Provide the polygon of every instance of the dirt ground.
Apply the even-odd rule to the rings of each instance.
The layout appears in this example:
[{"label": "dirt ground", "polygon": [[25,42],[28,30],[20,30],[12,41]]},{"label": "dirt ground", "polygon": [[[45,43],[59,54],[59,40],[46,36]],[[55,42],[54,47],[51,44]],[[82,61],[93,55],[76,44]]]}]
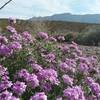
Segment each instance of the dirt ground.
[{"label": "dirt ground", "polygon": [[97,57],[98,65],[100,65],[100,47],[92,46],[80,46],[81,50],[82,48],[83,53],[85,53],[87,55],[96,55]]}]

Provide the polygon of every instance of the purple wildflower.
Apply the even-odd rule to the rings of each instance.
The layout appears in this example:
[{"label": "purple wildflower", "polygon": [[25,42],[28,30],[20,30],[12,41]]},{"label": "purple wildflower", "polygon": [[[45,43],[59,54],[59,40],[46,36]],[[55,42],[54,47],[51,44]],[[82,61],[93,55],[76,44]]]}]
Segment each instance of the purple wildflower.
[{"label": "purple wildflower", "polygon": [[40,71],[39,71],[38,75],[38,79],[41,81],[44,80],[45,81],[49,81],[53,84],[58,85],[59,83],[58,79],[57,78],[58,76],[56,71],[52,69],[44,69]]},{"label": "purple wildflower", "polygon": [[48,92],[52,90],[52,84],[51,84],[48,82],[45,83],[44,81],[41,85],[42,89],[46,92]]},{"label": "purple wildflower", "polygon": [[64,83],[65,83],[72,86],[73,84],[73,79],[67,75],[66,74],[62,76]]},{"label": "purple wildflower", "polygon": [[37,88],[35,87],[39,86],[39,80],[38,80],[36,75],[35,74],[31,74],[27,77],[26,81],[28,86],[32,88]]},{"label": "purple wildflower", "polygon": [[88,72],[89,68],[87,64],[83,63],[80,63],[79,66],[79,70],[82,72]]},{"label": "purple wildflower", "polygon": [[22,93],[25,92],[26,88],[26,86],[24,82],[21,82],[17,81],[17,82],[13,84],[12,88],[13,92],[17,94],[18,95],[24,94]]},{"label": "purple wildflower", "polygon": [[20,70],[17,74],[17,78],[20,78],[25,80],[26,82],[26,80],[29,76],[30,75],[29,72],[25,69]]},{"label": "purple wildflower", "polygon": [[12,86],[12,82],[7,80],[5,81],[1,81],[0,84],[0,91],[2,91],[11,87]]},{"label": "purple wildflower", "polygon": [[8,43],[8,39],[4,36],[1,36],[0,34],[0,44],[7,43]]},{"label": "purple wildflower", "polygon": [[68,100],[86,100],[84,96],[84,94],[81,88],[82,87],[76,86],[74,87],[65,89],[63,92],[65,97],[67,97]]},{"label": "purple wildflower", "polygon": [[30,100],[47,100],[47,97],[44,92],[40,92],[36,93],[33,97],[32,96]]},{"label": "purple wildflower", "polygon": [[12,33],[17,33],[16,29],[15,28],[11,26],[9,26],[5,27],[8,28],[6,29]]},{"label": "purple wildflower", "polygon": [[27,43],[25,44],[32,43],[33,42],[32,35],[27,31],[23,31],[25,32],[21,33],[23,41],[23,42]]},{"label": "purple wildflower", "polygon": [[53,41],[56,42],[57,40],[57,39],[51,36],[50,38],[49,36],[49,41]]},{"label": "purple wildflower", "polygon": [[37,36],[41,39],[47,40],[48,38],[48,34],[44,32],[39,32],[38,31]]},{"label": "purple wildflower", "polygon": [[5,92],[0,93],[0,100],[11,100],[12,97],[12,93],[7,91],[3,91]]},{"label": "purple wildflower", "polygon": [[62,62],[58,65],[60,66],[60,70],[64,72],[67,72],[72,70],[72,69],[69,65],[64,62]]},{"label": "purple wildflower", "polygon": [[43,68],[39,65],[35,63],[34,63],[32,64],[31,65],[31,66],[34,72],[35,70],[36,72],[42,70]]},{"label": "purple wildflower", "polygon": [[18,50],[22,49],[22,45],[18,42],[15,41],[13,42],[9,45],[9,48],[14,50]]},{"label": "purple wildflower", "polygon": [[11,17],[8,19],[8,22],[11,24],[15,24],[16,23],[16,19]]},{"label": "purple wildflower", "polygon": [[51,53],[50,53],[46,55],[42,55],[45,59],[47,62],[54,62],[55,60],[55,54]]},{"label": "purple wildflower", "polygon": [[21,35],[17,33],[12,33],[14,34],[10,35],[10,39],[14,41],[20,41],[21,43],[22,39],[22,36]]},{"label": "purple wildflower", "polygon": [[0,55],[7,56],[12,54],[13,53],[13,49],[12,51],[7,45],[1,45],[0,48]]}]

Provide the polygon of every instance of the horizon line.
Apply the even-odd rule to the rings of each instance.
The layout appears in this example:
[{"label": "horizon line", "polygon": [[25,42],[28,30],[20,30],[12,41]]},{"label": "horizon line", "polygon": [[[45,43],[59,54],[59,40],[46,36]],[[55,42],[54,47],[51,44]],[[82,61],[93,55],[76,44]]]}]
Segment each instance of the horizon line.
[{"label": "horizon line", "polygon": [[[100,15],[100,13],[82,13],[84,14],[80,13],[81,14],[77,13],[66,12],[64,13],[58,13],[47,15],[40,16],[42,15],[38,16],[34,16],[29,18],[22,17],[24,18],[18,17],[20,18],[16,17],[11,17],[13,18],[19,19],[26,20],[36,17],[36,18],[41,17],[47,17],[55,15],[65,14],[76,15]],[[6,19],[10,18],[11,16],[7,17],[0,17],[0,19]]]}]

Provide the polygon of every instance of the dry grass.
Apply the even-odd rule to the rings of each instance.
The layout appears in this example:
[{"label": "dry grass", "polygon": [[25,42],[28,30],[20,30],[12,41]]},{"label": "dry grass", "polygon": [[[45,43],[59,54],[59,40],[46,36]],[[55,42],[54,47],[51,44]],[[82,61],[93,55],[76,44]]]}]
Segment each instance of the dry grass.
[{"label": "dry grass", "polygon": [[[84,32],[85,29],[86,31],[87,27],[98,26],[100,26],[100,25],[98,25],[94,24],[96,25],[92,24],[80,23],[69,22],[55,21],[33,21],[33,22],[26,20],[28,21],[22,20],[18,20],[17,23],[16,28],[20,31],[28,30],[29,31],[32,33],[35,33],[41,31],[48,32],[50,34],[64,34],[64,35],[68,33],[68,32],[72,32],[76,33],[79,32],[77,33]],[[4,31],[5,29],[6,24],[7,26],[7,20],[5,19],[1,19],[0,22],[0,31]]]}]

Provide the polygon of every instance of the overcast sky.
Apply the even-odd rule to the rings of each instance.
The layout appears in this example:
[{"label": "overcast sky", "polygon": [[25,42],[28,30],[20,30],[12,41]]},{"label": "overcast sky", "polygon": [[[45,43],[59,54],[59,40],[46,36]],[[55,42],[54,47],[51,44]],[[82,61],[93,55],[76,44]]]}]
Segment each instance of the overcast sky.
[{"label": "overcast sky", "polygon": [[[30,18],[34,16],[47,16],[59,13],[70,13],[68,12],[75,14],[100,14],[100,0],[14,0],[11,2],[1,10],[0,11],[0,18],[13,17],[26,19]],[[0,0],[0,7],[6,2],[9,0]]]}]

